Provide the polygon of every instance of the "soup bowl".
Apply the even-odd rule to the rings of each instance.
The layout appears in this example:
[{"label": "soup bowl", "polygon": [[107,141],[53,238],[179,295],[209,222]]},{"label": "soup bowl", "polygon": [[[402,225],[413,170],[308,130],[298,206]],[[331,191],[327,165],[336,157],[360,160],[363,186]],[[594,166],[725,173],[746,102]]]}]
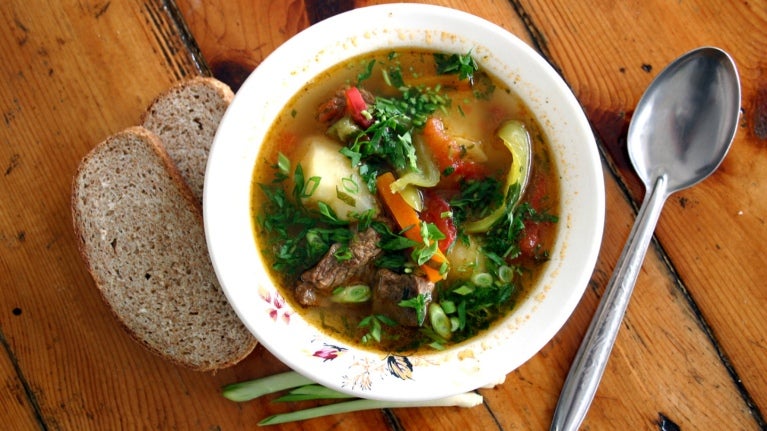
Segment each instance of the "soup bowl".
[{"label": "soup bowl", "polygon": [[[442,7],[412,4],[369,6],[343,13],[318,23],[297,34],[270,54],[243,83],[221,122],[210,152],[204,187],[204,224],[212,262],[225,294],[242,321],[265,348],[292,369],[329,388],[367,399],[414,401],[434,399],[476,389],[498,381],[532,357],[557,333],[579,302],[593,270],[601,242],[604,217],[604,188],[599,156],[593,134],[580,105],[564,81],[539,54],[515,36],[494,24],[470,14]],[[534,113],[550,144],[559,179],[561,198],[556,237],[542,275],[513,311],[473,338],[445,349],[408,354],[380,352],[353,345],[319,330],[285,299],[271,277],[255,240],[251,203],[252,174],[263,142],[278,113],[308,81],[327,69],[363,53],[406,47],[460,54],[471,52],[482,68],[506,84]]]}]

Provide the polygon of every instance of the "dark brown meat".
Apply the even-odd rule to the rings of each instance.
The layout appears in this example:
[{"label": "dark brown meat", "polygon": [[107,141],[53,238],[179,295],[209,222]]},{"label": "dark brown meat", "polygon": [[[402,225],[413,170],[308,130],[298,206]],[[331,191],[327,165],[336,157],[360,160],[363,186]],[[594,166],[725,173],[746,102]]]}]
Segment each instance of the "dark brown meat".
[{"label": "dark brown meat", "polygon": [[380,236],[371,227],[363,232],[356,234],[349,245],[352,256],[350,259],[342,261],[337,260],[334,254],[342,245],[334,244],[316,266],[304,272],[295,290],[296,300],[303,305],[308,306],[318,305],[322,297],[328,296],[336,287],[358,283],[371,285],[374,280],[374,261],[383,251],[377,246]]},{"label": "dark brown meat", "polygon": [[426,304],[427,308],[434,292],[435,285],[426,278],[410,274],[398,274],[386,269],[382,269],[377,272],[377,281],[373,289],[373,314],[384,314],[404,326],[419,326],[415,308],[399,306],[400,301],[411,299],[421,294],[426,294]]},{"label": "dark brown meat", "polygon": [[318,120],[326,124],[333,124],[344,116],[346,109],[346,99],[344,93],[344,88],[338,91],[327,101],[322,104],[318,107]]},{"label": "dark brown meat", "polygon": [[302,282],[299,281],[294,290],[294,296],[297,302],[304,306],[308,307],[321,306],[323,302],[324,297],[320,297],[316,291],[311,284]]},{"label": "dark brown meat", "polygon": [[[345,93],[348,87],[343,86],[328,100],[320,105],[318,108],[318,120],[326,124],[332,124],[341,119],[346,113],[346,107],[347,103]],[[368,106],[372,105],[375,100],[375,96],[371,93],[359,87],[360,92]]]}]

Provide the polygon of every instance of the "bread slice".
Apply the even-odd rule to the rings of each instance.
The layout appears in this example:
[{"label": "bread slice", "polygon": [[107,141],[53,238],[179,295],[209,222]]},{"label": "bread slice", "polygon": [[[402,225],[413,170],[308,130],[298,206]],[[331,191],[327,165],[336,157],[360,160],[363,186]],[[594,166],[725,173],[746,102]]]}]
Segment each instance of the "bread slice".
[{"label": "bread slice", "polygon": [[72,203],[73,219],[80,250],[103,297],[115,315],[135,339],[164,358],[200,371],[216,370],[235,364],[251,352],[256,343],[230,306],[216,278],[208,253],[204,232],[201,209],[165,151],[156,135],[142,127],[131,127],[108,138],[99,144],[82,160],[73,182]]},{"label": "bread slice", "polygon": [[209,150],[221,119],[234,96],[232,89],[222,82],[210,77],[196,77],[177,84],[156,97],[144,114],[141,121],[142,125],[159,136],[164,146],[199,202],[202,202],[204,176]]}]

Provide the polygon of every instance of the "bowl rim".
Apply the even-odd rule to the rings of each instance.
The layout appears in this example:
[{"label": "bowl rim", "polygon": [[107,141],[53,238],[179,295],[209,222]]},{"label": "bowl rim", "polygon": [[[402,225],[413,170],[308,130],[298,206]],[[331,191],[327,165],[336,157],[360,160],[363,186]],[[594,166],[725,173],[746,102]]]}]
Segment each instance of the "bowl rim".
[{"label": "bowl rim", "polygon": [[[222,119],[210,150],[203,194],[203,211],[206,239],[213,266],[224,293],[240,319],[266,349],[291,368],[322,385],[363,398],[405,401],[429,400],[468,391],[496,382],[531,358],[553,338],[572,313],[583,294],[595,266],[601,242],[604,220],[604,187],[600,159],[588,120],[570,88],[540,54],[502,27],[471,14],[446,7],[421,4],[386,4],[358,8],[326,19],[303,30],[273,51],[244,81]],[[528,104],[553,142],[557,155],[573,147],[575,161],[557,167],[562,178],[562,198],[576,200],[573,204],[562,202],[568,213],[559,215],[557,249],[544,274],[545,281],[530,295],[541,297],[523,302],[497,326],[503,328],[480,336],[446,351],[405,356],[358,350],[311,327],[284,300],[268,288],[271,282],[258,255],[254,237],[244,238],[245,217],[250,233],[250,181],[261,140],[278,111],[309,79],[345,58],[390,47],[419,46],[443,51],[472,46],[478,62],[516,91]],[[509,52],[526,58],[522,64],[509,65]],[[558,113],[557,118],[540,118],[543,108],[547,114]],[[569,137],[559,139],[564,128]],[[306,57],[297,61],[296,52]],[[517,344],[503,342],[508,337]],[[582,190],[569,190],[573,184]],[[556,305],[550,299],[555,292]],[[240,183],[246,178],[247,187]]]}]

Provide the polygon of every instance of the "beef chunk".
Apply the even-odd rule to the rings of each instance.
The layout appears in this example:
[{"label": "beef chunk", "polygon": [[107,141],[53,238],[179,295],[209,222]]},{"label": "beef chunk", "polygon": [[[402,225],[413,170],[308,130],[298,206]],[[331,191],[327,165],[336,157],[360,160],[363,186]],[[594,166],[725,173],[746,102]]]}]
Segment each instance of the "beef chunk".
[{"label": "beef chunk", "polygon": [[308,307],[321,306],[324,298],[319,296],[317,291],[313,287],[310,283],[299,282],[294,289],[294,296],[297,302],[304,306]]},{"label": "beef chunk", "polygon": [[[332,124],[341,119],[346,113],[347,103],[345,93],[348,86],[343,86],[337,90],[335,94],[331,98],[320,105],[317,110],[318,120],[326,124]],[[365,102],[370,106],[375,102],[375,96],[371,93],[361,88],[359,88]]]},{"label": "beef chunk", "polygon": [[434,292],[435,284],[424,277],[408,274],[398,274],[386,269],[382,269],[377,272],[377,281],[373,289],[373,314],[385,314],[403,326],[419,326],[415,308],[398,306],[401,301],[410,299],[422,294],[426,294],[426,304],[427,308]]},{"label": "beef chunk", "polygon": [[342,245],[334,243],[329,250],[316,266],[304,272],[295,290],[296,300],[303,305],[308,306],[318,305],[320,298],[328,296],[336,287],[352,284],[372,284],[374,272],[374,261],[383,251],[377,246],[380,236],[371,227],[353,237],[349,245],[352,257],[347,260],[339,261],[334,255]]}]

